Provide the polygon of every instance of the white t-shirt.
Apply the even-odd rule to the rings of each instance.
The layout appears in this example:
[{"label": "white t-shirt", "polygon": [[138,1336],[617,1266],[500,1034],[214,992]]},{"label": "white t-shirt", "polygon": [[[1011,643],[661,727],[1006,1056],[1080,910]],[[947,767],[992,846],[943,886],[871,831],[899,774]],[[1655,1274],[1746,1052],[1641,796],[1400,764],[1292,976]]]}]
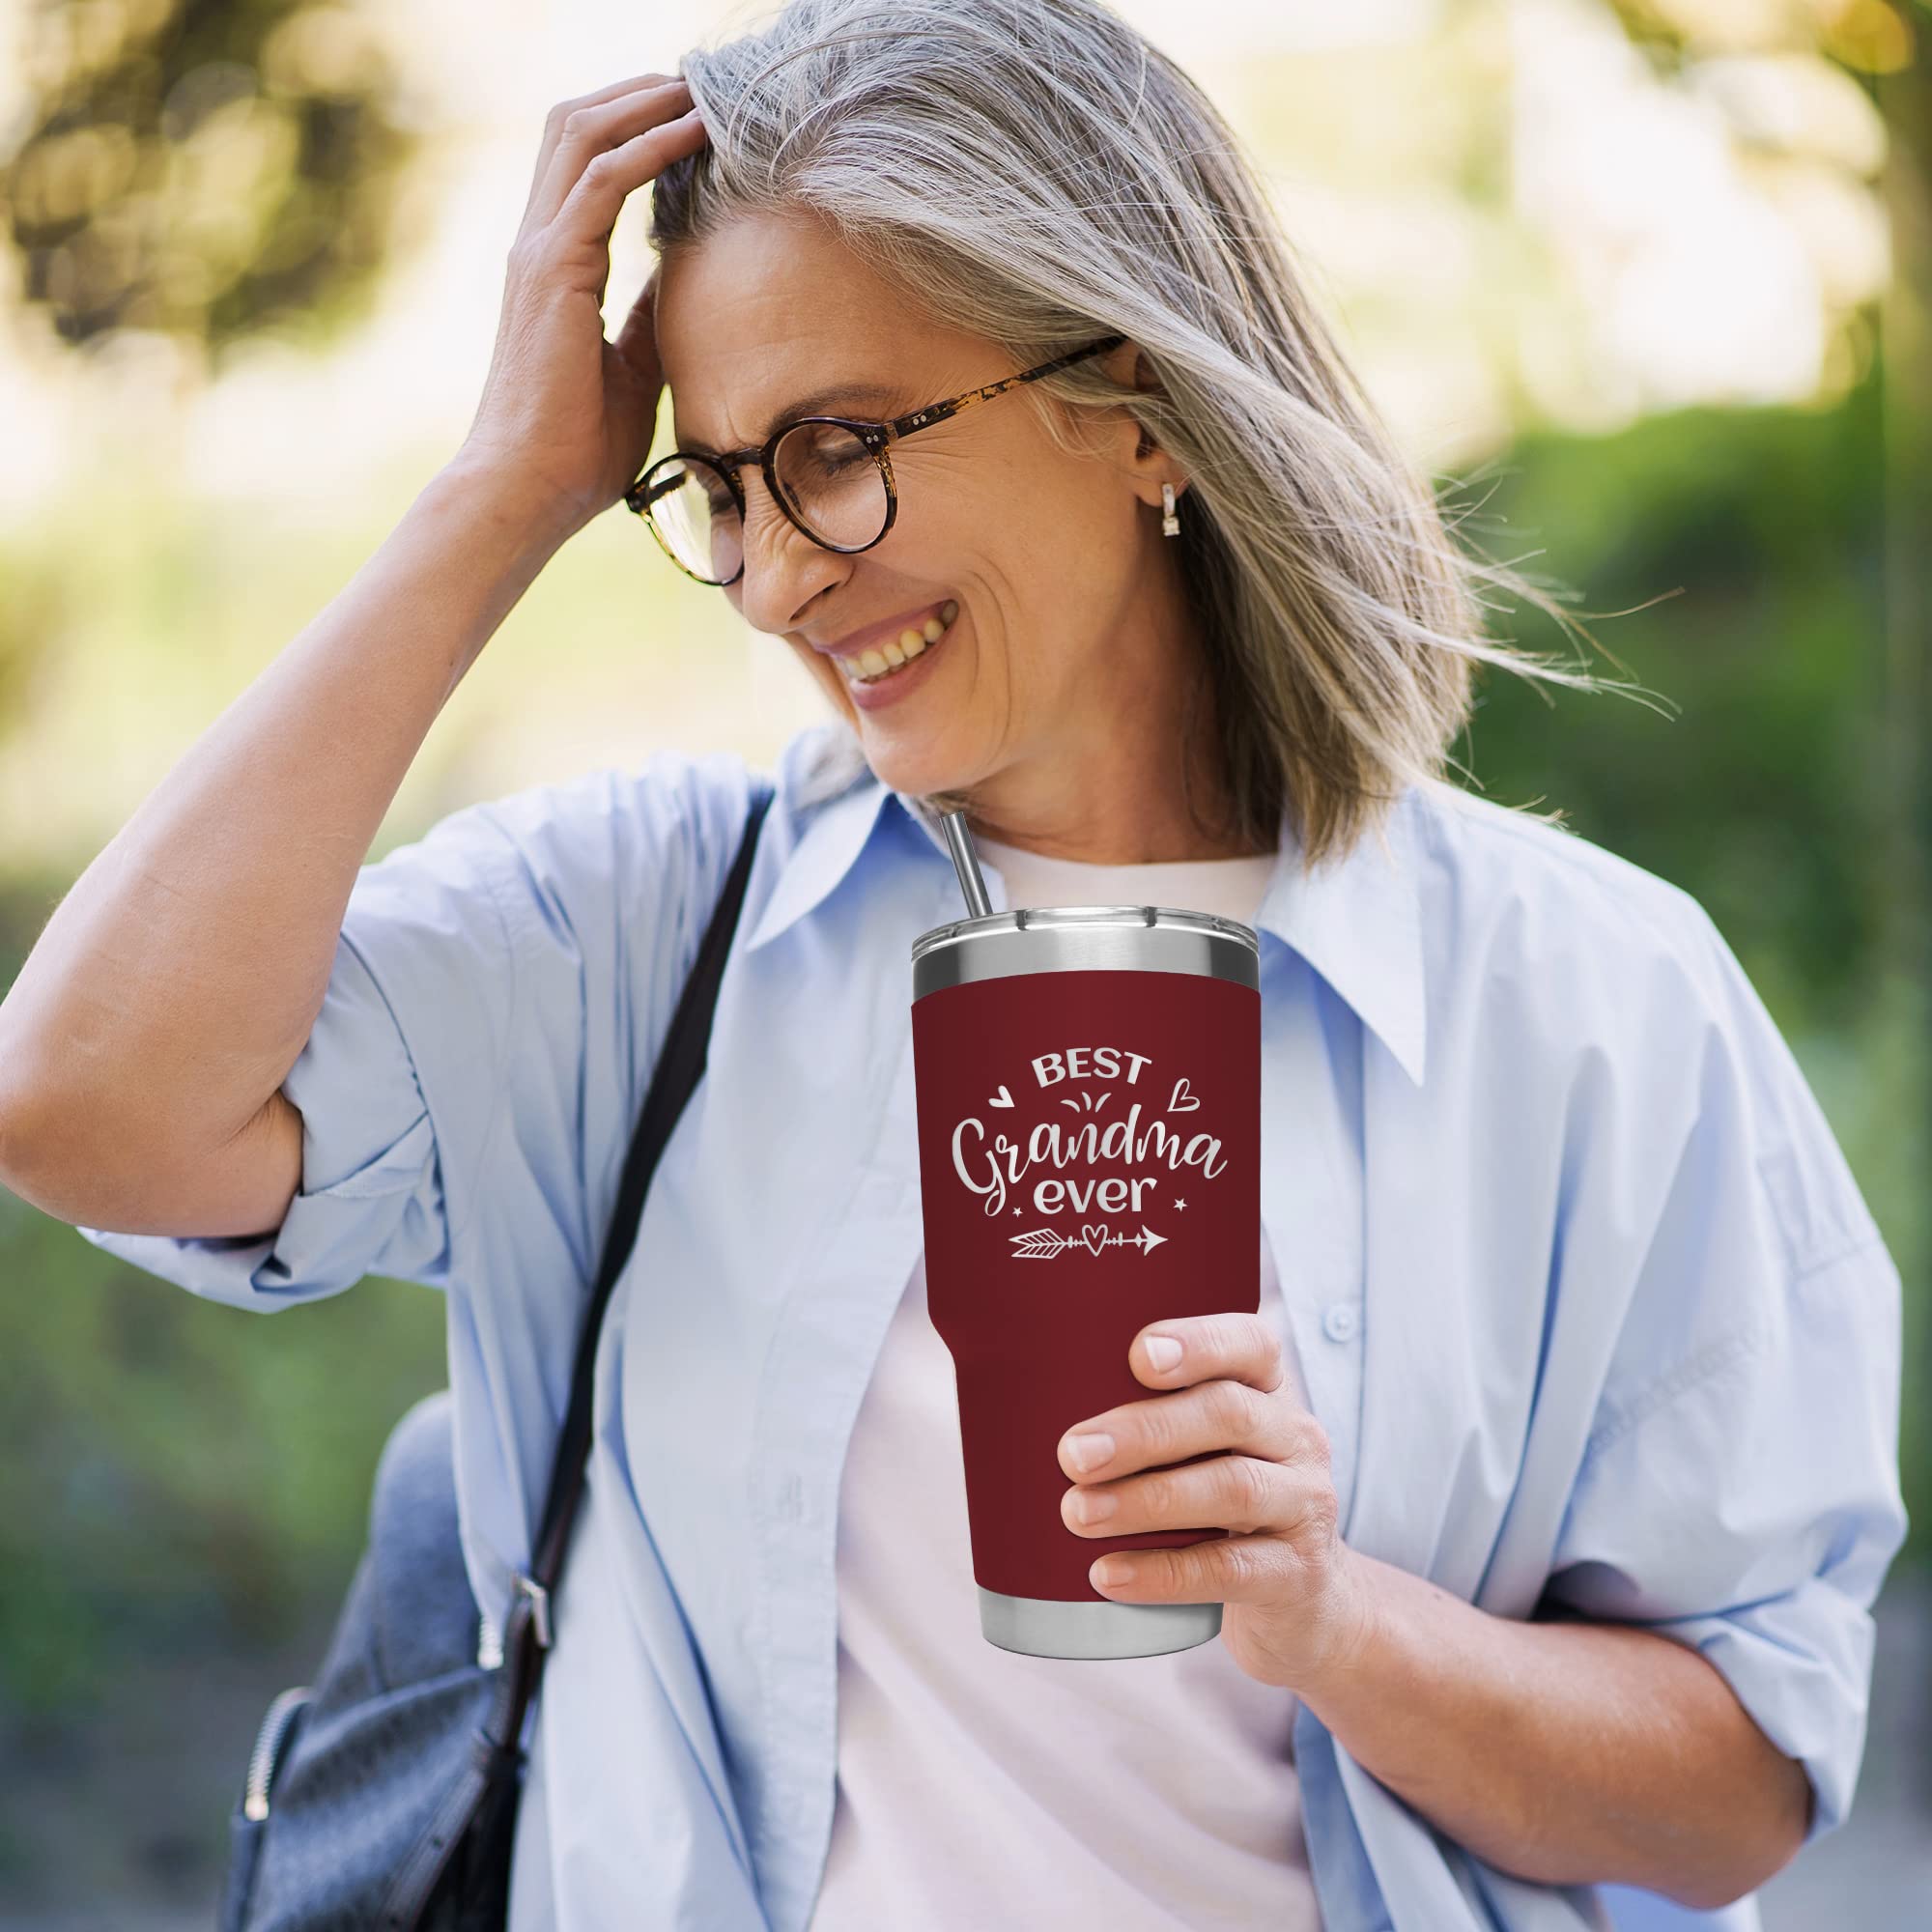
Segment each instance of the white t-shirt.
[{"label": "white t-shirt", "polygon": [[[1294,1695],[1247,1677],[1217,1638],[1177,1653],[1140,1659],[1067,1661],[1008,1653],[982,1637],[973,1575],[953,1363],[928,1315],[923,1256],[891,1323],[855,1424],[841,1481],[837,1548],[838,1603],[838,1789],[827,1863],[809,1932],[871,1932],[900,1924],[933,1932],[981,1932],[990,1925],[1053,1925],[1062,1932],[1204,1932],[1204,1928],[1319,1928],[1321,1922],[1308,1867],[1292,1744]],[[1274,855],[1196,863],[1099,866],[1046,859],[981,838],[976,847],[1006,878],[1009,905],[1158,903],[1253,921]],[[1260,1232],[1261,1313],[1281,1338],[1293,1388],[1303,1388],[1268,1244]]]}]

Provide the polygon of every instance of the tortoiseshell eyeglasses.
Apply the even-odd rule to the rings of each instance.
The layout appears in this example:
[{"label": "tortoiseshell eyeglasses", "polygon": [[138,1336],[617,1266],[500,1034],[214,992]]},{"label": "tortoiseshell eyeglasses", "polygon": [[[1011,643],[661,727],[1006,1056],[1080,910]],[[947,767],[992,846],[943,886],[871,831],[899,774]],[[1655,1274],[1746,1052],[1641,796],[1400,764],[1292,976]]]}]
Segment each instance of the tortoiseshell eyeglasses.
[{"label": "tortoiseshell eyeglasses", "polygon": [[675,449],[647,468],[622,499],[646,522],[668,557],[697,582],[722,588],[737,581],[744,569],[745,497],[739,470],[755,461],[775,501],[794,527],[815,544],[842,554],[863,552],[881,542],[896,519],[897,497],[888,445],[985,401],[1119,345],[1127,338],[1116,333],[1010,377],[885,422],[812,414],[781,425],[764,444],[713,454]]}]

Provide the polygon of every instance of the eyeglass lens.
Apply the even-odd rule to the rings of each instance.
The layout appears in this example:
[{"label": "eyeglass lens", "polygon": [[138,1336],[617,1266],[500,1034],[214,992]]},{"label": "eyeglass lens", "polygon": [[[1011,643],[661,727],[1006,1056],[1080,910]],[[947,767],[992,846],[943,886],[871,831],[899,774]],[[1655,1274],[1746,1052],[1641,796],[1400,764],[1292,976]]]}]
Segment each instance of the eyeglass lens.
[{"label": "eyeglass lens", "polygon": [[[886,526],[890,502],[881,468],[855,433],[833,424],[806,420],[782,435],[774,453],[774,471],[792,516],[822,542],[843,549],[863,547],[878,537]],[[729,582],[743,562],[743,527],[735,495],[722,470],[700,458],[681,456],[652,476],[647,497],[648,513],[676,559],[695,576],[713,583]]]},{"label": "eyeglass lens", "polygon": [[724,584],[736,576],[743,557],[742,527],[733,492],[723,471],[701,459],[681,457],[653,470],[645,497],[650,521],[677,563],[706,583]]}]

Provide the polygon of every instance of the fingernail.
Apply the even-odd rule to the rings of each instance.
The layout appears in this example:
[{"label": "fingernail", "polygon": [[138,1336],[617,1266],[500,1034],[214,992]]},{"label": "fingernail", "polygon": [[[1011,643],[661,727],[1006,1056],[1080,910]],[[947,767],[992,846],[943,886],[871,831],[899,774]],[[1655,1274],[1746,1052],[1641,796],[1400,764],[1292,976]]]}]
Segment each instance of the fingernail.
[{"label": "fingernail", "polygon": [[1158,1372],[1172,1369],[1181,1357],[1182,1348],[1180,1342],[1169,1336],[1151,1336],[1146,1339],[1145,1346],[1151,1363]]},{"label": "fingernail", "polygon": [[1067,1440],[1068,1455],[1078,1469],[1085,1470],[1097,1466],[1111,1457],[1115,1450],[1115,1442],[1111,1435],[1103,1433],[1085,1433],[1072,1435]]}]

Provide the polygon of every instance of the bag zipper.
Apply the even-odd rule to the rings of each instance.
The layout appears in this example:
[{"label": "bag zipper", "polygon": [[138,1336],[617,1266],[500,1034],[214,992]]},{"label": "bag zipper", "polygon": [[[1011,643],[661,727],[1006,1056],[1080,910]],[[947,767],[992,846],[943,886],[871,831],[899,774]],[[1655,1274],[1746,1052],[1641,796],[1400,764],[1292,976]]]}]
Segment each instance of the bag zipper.
[{"label": "bag zipper", "polygon": [[244,1817],[255,1822],[266,1820],[270,1811],[270,1795],[281,1756],[294,1724],[312,1696],[310,1687],[302,1686],[283,1690],[273,1699],[261,1724],[248,1764],[244,1785],[242,1808]]}]

